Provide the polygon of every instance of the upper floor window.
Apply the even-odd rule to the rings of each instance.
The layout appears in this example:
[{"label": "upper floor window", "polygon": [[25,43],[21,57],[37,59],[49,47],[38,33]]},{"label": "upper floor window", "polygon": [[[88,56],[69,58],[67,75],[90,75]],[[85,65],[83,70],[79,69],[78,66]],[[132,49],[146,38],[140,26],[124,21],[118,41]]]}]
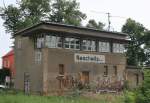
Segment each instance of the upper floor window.
[{"label": "upper floor window", "polygon": [[42,52],[40,51],[35,51],[35,63],[40,63],[42,59]]},{"label": "upper floor window", "polygon": [[45,45],[49,48],[58,48],[62,47],[62,38],[58,36],[46,36],[46,41]]},{"label": "upper floor window", "polygon": [[76,38],[65,38],[64,43],[64,47],[68,49],[80,50],[80,40]]},{"label": "upper floor window", "polygon": [[44,38],[42,36],[41,38],[37,38],[37,43],[36,41],[37,45],[36,43],[37,47],[37,48],[41,48],[44,47]]},{"label": "upper floor window", "polygon": [[123,53],[125,49],[124,46],[124,44],[114,43],[113,44],[113,52],[116,53]]},{"label": "upper floor window", "polygon": [[19,50],[22,46],[22,41],[20,37],[17,42],[17,47]]},{"label": "upper floor window", "polygon": [[105,42],[99,41],[99,52],[110,52],[110,46],[109,42]]},{"label": "upper floor window", "polygon": [[8,59],[5,59],[3,63],[5,63],[2,65],[6,68],[9,68],[10,67],[10,63]]},{"label": "upper floor window", "polygon": [[82,50],[87,51],[96,51],[96,42],[93,40],[83,40],[82,43]]}]

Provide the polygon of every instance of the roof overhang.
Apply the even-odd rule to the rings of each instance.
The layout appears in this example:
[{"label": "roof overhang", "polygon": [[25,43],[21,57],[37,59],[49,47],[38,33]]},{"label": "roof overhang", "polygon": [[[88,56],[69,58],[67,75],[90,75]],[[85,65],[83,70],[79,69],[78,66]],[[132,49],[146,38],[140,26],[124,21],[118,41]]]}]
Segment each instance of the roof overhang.
[{"label": "roof overhang", "polygon": [[89,36],[99,38],[108,38],[115,39],[123,41],[125,41],[129,42],[131,40],[126,40],[127,34],[123,33],[115,32],[105,31],[94,29],[82,27],[80,27],[69,25],[65,25],[63,24],[53,23],[42,22],[33,26],[22,30],[15,33],[14,36],[18,35],[27,36],[32,36],[33,34],[37,34],[45,32],[52,32],[50,31],[64,33],[64,34],[67,33],[72,34],[78,36]]}]

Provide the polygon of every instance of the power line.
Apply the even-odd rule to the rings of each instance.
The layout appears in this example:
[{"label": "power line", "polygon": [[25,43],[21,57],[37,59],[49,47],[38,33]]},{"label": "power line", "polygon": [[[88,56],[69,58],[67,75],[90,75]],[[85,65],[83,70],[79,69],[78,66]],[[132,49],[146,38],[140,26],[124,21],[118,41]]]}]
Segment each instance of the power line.
[{"label": "power line", "polygon": [[108,21],[108,25],[107,30],[110,31],[111,26],[111,22],[110,18],[114,17],[112,18],[116,17],[115,18],[127,19],[127,17],[117,16],[113,16],[108,12],[106,12],[94,11],[93,10],[90,12],[98,14],[103,14],[107,15]]}]

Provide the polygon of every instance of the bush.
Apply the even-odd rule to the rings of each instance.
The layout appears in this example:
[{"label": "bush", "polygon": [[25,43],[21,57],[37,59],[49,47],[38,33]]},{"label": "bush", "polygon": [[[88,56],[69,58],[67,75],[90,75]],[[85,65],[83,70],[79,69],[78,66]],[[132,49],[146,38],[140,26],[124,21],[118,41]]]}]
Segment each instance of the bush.
[{"label": "bush", "polygon": [[134,92],[129,91],[125,91],[124,95],[125,93],[125,101],[123,102],[128,103],[136,103],[136,96]]},{"label": "bush", "polygon": [[127,91],[125,93],[125,103],[150,103],[150,70],[145,70],[144,73],[144,80],[142,85],[135,90],[131,92]]}]

